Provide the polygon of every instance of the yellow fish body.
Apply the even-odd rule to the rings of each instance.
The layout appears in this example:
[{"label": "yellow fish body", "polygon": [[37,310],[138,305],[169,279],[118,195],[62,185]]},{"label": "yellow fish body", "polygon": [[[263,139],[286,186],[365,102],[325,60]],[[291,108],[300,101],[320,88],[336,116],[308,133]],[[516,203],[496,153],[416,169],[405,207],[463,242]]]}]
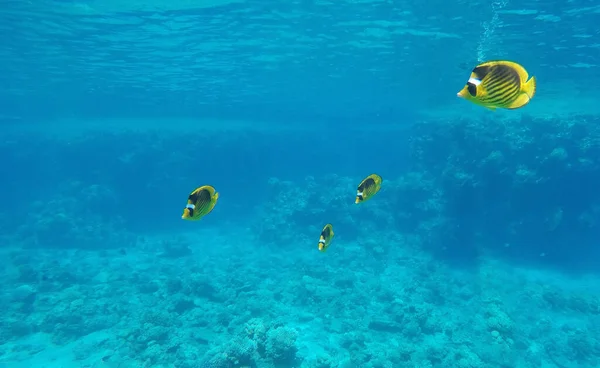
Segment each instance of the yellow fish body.
[{"label": "yellow fish body", "polygon": [[195,221],[200,219],[210,213],[214,208],[217,202],[219,195],[211,185],[205,185],[194,190],[188,197],[187,204],[183,211],[182,219]]},{"label": "yellow fish body", "polygon": [[327,251],[326,250],[329,246],[334,235],[333,229],[331,224],[326,224],[321,232],[320,238],[319,240],[318,247],[319,251],[323,252]]},{"label": "yellow fish body", "polygon": [[474,68],[467,83],[461,91],[457,93],[457,96],[476,104],[487,108],[493,110],[497,108],[516,109],[527,105],[534,95],[536,91],[536,80],[533,76],[529,79],[528,72],[519,64],[509,61],[489,61],[478,65]]},{"label": "yellow fish body", "polygon": [[382,181],[382,177],[376,174],[371,174],[362,181],[357,188],[357,192],[355,200],[355,204],[361,203],[368,200],[373,196],[380,190]]}]

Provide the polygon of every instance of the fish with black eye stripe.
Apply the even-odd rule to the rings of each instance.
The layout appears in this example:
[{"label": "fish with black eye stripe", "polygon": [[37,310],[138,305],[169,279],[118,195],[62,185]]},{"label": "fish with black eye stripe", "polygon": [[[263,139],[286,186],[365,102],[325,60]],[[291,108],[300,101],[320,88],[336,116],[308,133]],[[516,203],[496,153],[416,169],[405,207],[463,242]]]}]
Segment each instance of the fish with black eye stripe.
[{"label": "fish with black eye stripe", "polygon": [[357,192],[355,200],[355,205],[366,201],[373,197],[376,193],[380,190],[382,182],[382,177],[376,174],[371,174],[362,181],[357,188]]},{"label": "fish with black eye stripe", "polygon": [[461,91],[457,92],[457,96],[476,104],[487,108],[494,111],[496,108],[513,109],[520,108],[528,104],[533,97],[536,91],[536,79],[532,75],[531,79],[524,67],[514,62],[508,61],[488,61],[478,65],[473,69],[468,81]]},{"label": "fish with black eye stripe", "polygon": [[318,246],[319,251],[324,252],[326,251],[329,246],[334,235],[333,228],[331,224],[326,224],[322,230],[321,233],[319,241]]},{"label": "fish with black eye stripe", "polygon": [[209,185],[205,185],[194,190],[188,197],[187,204],[183,211],[182,219],[194,221],[199,220],[211,212],[214,208],[219,197],[219,193],[215,191],[215,188]]}]

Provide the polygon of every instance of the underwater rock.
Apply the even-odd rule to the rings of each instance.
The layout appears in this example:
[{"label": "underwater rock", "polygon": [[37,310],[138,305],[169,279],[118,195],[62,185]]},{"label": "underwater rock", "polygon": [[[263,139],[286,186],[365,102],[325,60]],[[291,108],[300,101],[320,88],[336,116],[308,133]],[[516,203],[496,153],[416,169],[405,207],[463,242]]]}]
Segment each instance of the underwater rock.
[{"label": "underwater rock", "polygon": [[13,301],[17,302],[26,303],[33,303],[37,292],[35,288],[28,284],[24,284],[14,289],[12,295]]}]

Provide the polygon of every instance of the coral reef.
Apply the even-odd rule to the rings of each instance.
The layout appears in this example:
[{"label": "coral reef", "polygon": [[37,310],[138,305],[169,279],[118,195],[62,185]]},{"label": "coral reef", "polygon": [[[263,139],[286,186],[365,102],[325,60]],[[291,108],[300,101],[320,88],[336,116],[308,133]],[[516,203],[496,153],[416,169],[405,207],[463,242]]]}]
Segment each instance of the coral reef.
[{"label": "coral reef", "polygon": [[[50,345],[29,342],[34,338],[62,346],[74,346],[68,357],[79,364],[98,364],[105,358],[155,367],[316,367],[393,367],[397,366],[464,367],[482,367],[535,366],[536,362],[578,362],[582,367],[598,364],[600,343],[593,332],[600,324],[600,314],[596,298],[597,286],[588,285],[575,289],[500,263],[484,262],[479,267],[480,279],[474,280],[472,273],[438,265],[426,254],[407,243],[397,242],[385,265],[366,248],[349,244],[325,265],[314,267],[318,254],[305,253],[291,258],[257,245],[252,256],[234,251],[236,246],[224,244],[220,250],[204,250],[192,244],[193,254],[187,257],[159,258],[141,248],[130,249],[125,255],[117,251],[78,251],[81,266],[67,276],[61,269],[75,257],[66,250],[40,251],[25,264],[13,264],[22,252],[14,252],[8,261],[13,271],[4,270],[4,285],[15,285],[2,300],[2,362],[23,359],[26,363],[52,349]],[[43,275],[23,279],[20,269],[39,270]],[[228,259],[215,265],[215,259],[224,252]],[[93,345],[85,341],[101,333]],[[252,244],[252,235],[246,234],[246,244]],[[146,239],[159,245],[163,239]],[[571,317],[567,320],[556,319],[566,314]],[[302,277],[303,270],[313,270]],[[342,265],[351,272],[340,271]],[[58,255],[64,262],[52,259]],[[56,270],[49,269],[48,261]]]},{"label": "coral reef", "polygon": [[[211,175],[198,176],[196,150],[179,143],[190,136],[126,133],[69,141],[36,141],[49,147],[48,162],[27,151],[7,158],[11,167],[47,167],[52,160],[77,154],[82,159],[55,170],[56,183],[40,194],[23,180],[20,186],[0,181],[9,205],[0,215],[2,297],[0,301],[0,364],[43,368],[47,366],[220,368],[539,367],[592,367],[600,365],[598,275],[581,271],[594,270],[597,251],[592,246],[600,230],[595,218],[600,212],[598,118],[577,116],[568,121],[525,117],[506,121],[421,121],[408,129],[410,158],[404,166],[378,162],[376,153],[346,169],[332,170],[332,160],[296,155],[311,132],[301,133],[278,146],[290,162],[316,162],[315,167],[285,170],[263,164],[279,138],[276,133],[227,135],[203,133],[209,157],[226,157]],[[179,217],[187,194],[199,182],[212,182],[223,195],[215,211],[200,222],[183,224]],[[358,205],[352,203],[357,183],[372,170],[384,176],[383,188],[371,201]],[[326,222],[331,222],[337,234],[326,253],[317,252],[318,233]],[[258,155],[243,164],[227,151],[249,158],[252,152],[234,149],[251,140]],[[130,174],[135,166],[149,177],[145,182]],[[239,163],[240,173],[234,178],[227,162]],[[331,154],[352,152],[350,143]],[[372,139],[389,143],[389,132]]]}]

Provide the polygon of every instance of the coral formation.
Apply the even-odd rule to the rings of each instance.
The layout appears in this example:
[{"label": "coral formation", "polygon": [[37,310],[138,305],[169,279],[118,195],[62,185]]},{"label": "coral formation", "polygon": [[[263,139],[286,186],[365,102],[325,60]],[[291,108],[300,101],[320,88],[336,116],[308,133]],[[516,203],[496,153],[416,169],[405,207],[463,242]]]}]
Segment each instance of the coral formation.
[{"label": "coral formation", "polygon": [[[47,160],[77,154],[88,166],[72,163],[54,174],[60,183],[38,195],[34,189],[0,182],[12,211],[0,214],[3,270],[0,327],[0,363],[44,368],[46,363],[94,367],[269,368],[481,367],[600,366],[600,343],[595,333],[600,327],[600,307],[597,276],[578,273],[593,268],[600,202],[598,118],[581,116],[567,121],[525,117],[506,121],[423,121],[410,128],[409,162],[404,167],[389,163],[377,170],[385,179],[377,197],[357,207],[353,202],[357,181],[366,176],[365,167],[378,160],[368,156],[343,170],[331,170],[331,161],[289,154],[288,159],[315,162],[315,167],[286,173],[279,167],[264,167],[278,136],[274,133],[228,135],[225,139],[202,132],[204,141],[219,142],[205,148],[210,157],[220,158],[250,139],[262,154],[252,165],[239,165],[238,178],[231,181],[231,169],[215,168],[215,183],[223,197],[215,211],[197,224],[181,224],[180,211],[191,183],[209,181],[197,175],[195,150],[179,144],[190,136],[131,133],[69,141],[27,139],[51,147]],[[336,236],[326,254],[317,251],[318,233],[326,221],[335,225]],[[30,152],[6,158],[15,167],[44,167],[50,164]],[[311,133],[300,133],[282,146],[282,152],[296,152]],[[134,166],[148,178],[143,183],[131,176]],[[389,133],[372,139],[390,143]],[[150,199],[151,205],[140,206],[140,198]],[[335,155],[352,151],[345,145]]]}]

